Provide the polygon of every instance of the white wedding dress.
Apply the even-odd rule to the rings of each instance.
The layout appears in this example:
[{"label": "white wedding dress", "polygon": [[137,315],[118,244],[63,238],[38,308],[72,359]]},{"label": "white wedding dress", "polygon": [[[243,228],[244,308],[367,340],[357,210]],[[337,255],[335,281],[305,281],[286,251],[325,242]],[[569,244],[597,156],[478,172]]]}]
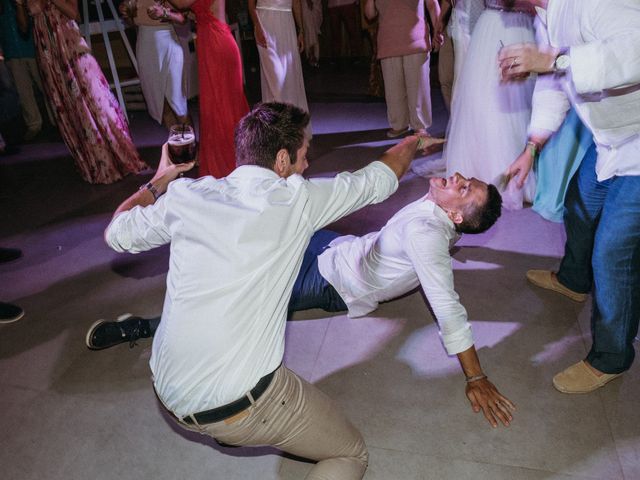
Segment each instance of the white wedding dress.
[{"label": "white wedding dress", "polygon": [[[535,81],[534,77],[515,83],[501,83],[497,57],[500,47],[516,43],[535,42],[533,16],[527,13],[499,10],[495,6],[501,2],[491,1],[480,17],[473,31],[468,52],[453,94],[451,114],[443,157],[446,164],[447,175],[459,172],[466,177],[474,177],[500,187],[503,171],[523,152],[527,139],[527,131],[531,114],[531,102]],[[523,190],[516,189],[514,180],[502,191],[504,206],[509,209],[521,209],[524,201],[532,202],[535,192],[535,180],[531,173]]]}]

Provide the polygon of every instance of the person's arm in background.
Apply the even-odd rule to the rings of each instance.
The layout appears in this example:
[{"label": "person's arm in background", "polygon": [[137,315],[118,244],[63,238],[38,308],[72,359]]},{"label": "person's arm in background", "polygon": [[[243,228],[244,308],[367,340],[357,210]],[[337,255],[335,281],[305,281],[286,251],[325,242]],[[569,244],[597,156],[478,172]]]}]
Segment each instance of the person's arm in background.
[{"label": "person's arm in background", "polygon": [[301,0],[293,0],[292,5],[292,10],[295,24],[297,28],[297,36],[298,48],[299,52],[303,52],[304,48],[304,26],[302,18],[302,11]]},{"label": "person's arm in background", "polygon": [[431,23],[434,28],[432,39],[427,25],[425,25],[425,30],[427,30],[427,46],[436,51],[441,47],[444,42],[444,35],[439,33],[437,28],[441,13],[440,3],[436,0],[425,0],[427,10]]},{"label": "person's arm in background", "polygon": [[251,19],[254,26],[254,35],[257,46],[267,48],[266,35],[262,26],[259,18],[256,11],[256,0],[248,0],[248,8]]},{"label": "person's arm in background", "polygon": [[76,21],[80,21],[80,17],[77,0],[50,0],[52,4],[66,16]]},{"label": "person's arm in background", "polygon": [[376,9],[374,0],[365,0],[364,11],[365,17],[366,15],[367,20],[371,21],[375,19],[376,18],[378,14],[377,9]]},{"label": "person's arm in background", "polygon": [[157,3],[155,3],[147,8],[147,14],[151,19],[170,23],[183,24],[186,22],[186,16],[181,12]]}]

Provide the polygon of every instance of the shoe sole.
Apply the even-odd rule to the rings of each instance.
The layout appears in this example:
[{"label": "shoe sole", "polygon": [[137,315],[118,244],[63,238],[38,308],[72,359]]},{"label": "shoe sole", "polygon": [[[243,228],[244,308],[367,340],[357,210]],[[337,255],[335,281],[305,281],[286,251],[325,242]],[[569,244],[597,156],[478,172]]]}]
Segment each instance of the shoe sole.
[{"label": "shoe sole", "polygon": [[24,317],[24,311],[15,317],[10,319],[6,319],[0,320],[0,324],[8,324],[16,322],[22,318]]},{"label": "shoe sole", "polygon": [[568,292],[555,288],[554,287],[554,283],[550,285],[546,283],[539,282],[526,275],[527,281],[533,285],[546,290],[558,293],[576,302],[582,303],[582,302],[586,301],[587,295],[578,293]]},{"label": "shoe sole", "polygon": [[623,374],[618,374],[613,377],[608,379],[602,383],[597,384],[592,388],[588,390],[576,391],[566,389],[561,386],[557,385],[555,381],[552,382],[555,389],[562,393],[569,394],[585,394],[590,393],[606,385],[612,381],[620,377]]},{"label": "shoe sole", "polygon": [[[98,326],[103,323],[106,323],[106,320],[102,319],[98,319],[100,320],[95,321],[88,330],[85,339],[85,343],[88,348],[92,350],[100,350],[110,348],[109,346],[99,347],[92,345],[91,338],[93,333]],[[128,314],[124,314],[117,317],[116,322],[120,322],[132,317],[134,315]]]}]

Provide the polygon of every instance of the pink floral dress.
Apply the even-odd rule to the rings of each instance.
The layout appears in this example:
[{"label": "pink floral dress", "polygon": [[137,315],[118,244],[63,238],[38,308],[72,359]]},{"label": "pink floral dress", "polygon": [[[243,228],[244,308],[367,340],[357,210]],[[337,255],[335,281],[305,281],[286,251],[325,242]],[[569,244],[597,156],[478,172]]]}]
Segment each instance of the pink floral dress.
[{"label": "pink floral dress", "polygon": [[65,15],[49,2],[44,7],[42,12],[34,15],[34,36],[39,64],[45,90],[61,134],[74,159],[81,176],[88,182],[104,184],[115,182],[130,173],[136,173],[148,167],[140,158],[132,141],[127,124],[117,101],[111,92],[104,75],[80,33],[77,23]]}]

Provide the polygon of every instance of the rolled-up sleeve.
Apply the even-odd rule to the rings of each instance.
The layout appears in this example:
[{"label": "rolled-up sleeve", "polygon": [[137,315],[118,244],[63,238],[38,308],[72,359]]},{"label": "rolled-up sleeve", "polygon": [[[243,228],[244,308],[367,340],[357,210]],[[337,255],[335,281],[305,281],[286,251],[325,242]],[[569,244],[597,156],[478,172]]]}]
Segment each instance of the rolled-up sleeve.
[{"label": "rolled-up sleeve", "polygon": [[137,206],[114,217],[105,232],[105,240],[108,246],[118,252],[139,253],[166,244],[170,242],[170,232],[165,220],[166,195],[163,195],[155,204],[144,207]]},{"label": "rolled-up sleeve", "polygon": [[452,355],[465,351],[473,345],[473,337],[466,310],[461,304],[457,293],[454,288],[454,282],[451,257],[449,253],[449,243],[446,232],[437,230],[443,227],[420,220],[407,223],[404,230],[404,248],[413,265],[418,277],[422,288],[437,319],[442,342],[448,354]]},{"label": "rolled-up sleeve", "polygon": [[398,180],[394,172],[382,162],[376,161],[353,173],[344,172],[331,179],[315,178],[309,180],[307,189],[309,193],[309,217],[314,229],[319,229],[343,217],[364,206],[381,202],[395,192],[398,187]]},{"label": "rolled-up sleeve", "polygon": [[572,77],[576,92],[580,94],[600,92],[604,90],[632,85],[640,83],[640,8],[637,1],[627,0],[623,2],[616,2],[614,7],[607,2],[597,2],[595,6],[585,10],[587,16],[582,27],[592,37],[596,39],[581,45],[571,46],[570,52]]}]

